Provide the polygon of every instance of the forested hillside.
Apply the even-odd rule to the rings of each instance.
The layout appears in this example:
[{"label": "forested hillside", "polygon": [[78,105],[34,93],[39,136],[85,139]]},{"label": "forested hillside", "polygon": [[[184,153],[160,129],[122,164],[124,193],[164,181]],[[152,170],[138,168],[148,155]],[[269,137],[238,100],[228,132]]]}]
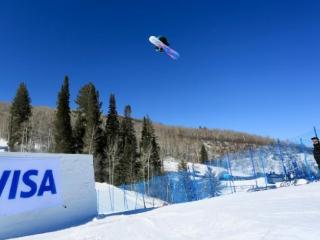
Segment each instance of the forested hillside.
[{"label": "forested hillside", "polygon": [[[246,149],[249,145],[256,146],[264,145],[272,143],[272,139],[268,138],[235,131],[214,129],[208,129],[204,127],[196,128],[189,128],[173,126],[168,126],[158,123],[154,123],[155,132],[161,149],[161,157],[171,156],[178,159],[184,159],[190,162],[199,160],[199,154],[201,146],[204,142],[210,158],[214,158],[220,156],[226,152],[232,152]],[[52,147],[53,141],[53,123],[55,110],[47,107],[33,107],[31,121],[32,128],[31,133],[32,151],[43,152],[49,152]],[[0,137],[8,140],[9,114],[10,104],[2,102],[0,105]],[[142,124],[141,120],[135,119],[134,121],[137,137],[140,138]],[[75,120],[75,114],[74,113],[72,119],[73,125]],[[107,120],[104,117],[103,121]]]}]

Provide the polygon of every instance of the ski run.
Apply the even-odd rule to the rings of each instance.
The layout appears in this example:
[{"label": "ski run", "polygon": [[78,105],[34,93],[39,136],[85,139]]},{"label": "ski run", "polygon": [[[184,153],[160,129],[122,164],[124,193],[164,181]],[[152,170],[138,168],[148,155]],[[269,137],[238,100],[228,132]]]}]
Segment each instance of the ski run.
[{"label": "ski run", "polygon": [[54,232],[30,236],[18,239],[31,240],[37,239],[48,240],[52,239],[79,240],[91,239],[98,240],[108,239],[165,240],[205,239],[234,240],[314,240],[319,239],[320,233],[319,223],[320,215],[320,182],[305,185],[285,187],[272,190],[258,192],[233,194],[199,201],[167,206],[135,212],[122,213],[96,218],[86,224]]}]

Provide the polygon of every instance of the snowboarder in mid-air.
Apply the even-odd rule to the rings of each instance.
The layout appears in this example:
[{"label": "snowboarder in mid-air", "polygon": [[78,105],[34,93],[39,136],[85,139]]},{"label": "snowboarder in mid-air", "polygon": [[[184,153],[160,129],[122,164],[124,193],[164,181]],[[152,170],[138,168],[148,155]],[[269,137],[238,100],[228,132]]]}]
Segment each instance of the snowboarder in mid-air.
[{"label": "snowboarder in mid-air", "polygon": [[[161,36],[157,37],[161,42],[167,46],[171,46],[170,45],[166,37],[164,36]],[[163,48],[158,46],[155,46],[156,51],[163,52]]]},{"label": "snowboarder in mid-air", "polygon": [[319,139],[318,137],[314,137],[312,138],[311,138],[314,147],[313,152],[314,157],[318,165],[319,171],[320,169],[320,146]]},{"label": "snowboarder in mid-air", "polygon": [[167,38],[163,36],[155,37],[156,36],[151,36],[150,35],[149,40],[155,47],[155,50],[159,52],[164,52],[173,59],[176,60],[178,59],[180,55],[179,54],[178,52],[168,46],[170,45]]}]

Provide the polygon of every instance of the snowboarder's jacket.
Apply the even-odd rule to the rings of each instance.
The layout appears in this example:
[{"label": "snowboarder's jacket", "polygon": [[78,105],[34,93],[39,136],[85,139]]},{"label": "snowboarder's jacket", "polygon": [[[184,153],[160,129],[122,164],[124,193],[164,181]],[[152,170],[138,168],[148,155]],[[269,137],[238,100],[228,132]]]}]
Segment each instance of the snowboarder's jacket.
[{"label": "snowboarder's jacket", "polygon": [[314,150],[313,151],[314,157],[317,163],[319,168],[320,168],[320,143],[315,144],[312,146],[314,146]]}]

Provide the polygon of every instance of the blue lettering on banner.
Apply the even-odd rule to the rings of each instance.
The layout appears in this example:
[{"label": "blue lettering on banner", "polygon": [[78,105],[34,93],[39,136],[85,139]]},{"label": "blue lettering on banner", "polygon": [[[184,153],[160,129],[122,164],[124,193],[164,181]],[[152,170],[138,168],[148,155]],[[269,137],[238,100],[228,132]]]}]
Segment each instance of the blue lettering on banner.
[{"label": "blue lettering on banner", "polygon": [[14,171],[13,179],[12,182],[9,195],[9,199],[15,199],[18,185],[19,181],[19,176],[20,178],[21,171]]},{"label": "blue lettering on banner", "polygon": [[36,176],[38,175],[38,171],[36,170],[30,170],[26,172],[23,177],[23,181],[30,189],[30,191],[28,192],[21,191],[20,196],[22,198],[28,198],[33,197],[37,190],[37,184],[31,179],[29,178],[32,176]]},{"label": "blue lettering on banner", "polygon": [[[54,178],[51,170],[47,170],[45,173],[42,181],[40,187],[38,194],[38,196],[42,196],[45,191],[49,191],[53,194],[56,194],[56,189],[54,181]],[[45,184],[48,182],[48,185]]]},{"label": "blue lettering on banner", "polygon": [[[19,170],[13,170],[15,171],[8,170],[4,170],[0,178],[0,198],[4,198],[3,192],[7,185],[10,189],[8,198],[9,200],[16,199],[18,195],[21,198],[30,198],[36,195],[39,196],[43,196],[47,192],[53,194],[57,194],[56,186],[54,176],[52,170],[46,170],[42,178],[38,179],[34,179],[39,176],[39,171],[32,169],[23,173]],[[29,187],[28,191],[22,191],[18,194],[17,194],[18,190],[18,186],[23,185]],[[41,183],[38,189],[37,180],[41,180]],[[9,179],[12,174],[11,186]]]},{"label": "blue lettering on banner", "polygon": [[10,171],[7,170],[3,172],[1,177],[0,180],[0,198],[1,196],[7,181],[10,175]]}]

